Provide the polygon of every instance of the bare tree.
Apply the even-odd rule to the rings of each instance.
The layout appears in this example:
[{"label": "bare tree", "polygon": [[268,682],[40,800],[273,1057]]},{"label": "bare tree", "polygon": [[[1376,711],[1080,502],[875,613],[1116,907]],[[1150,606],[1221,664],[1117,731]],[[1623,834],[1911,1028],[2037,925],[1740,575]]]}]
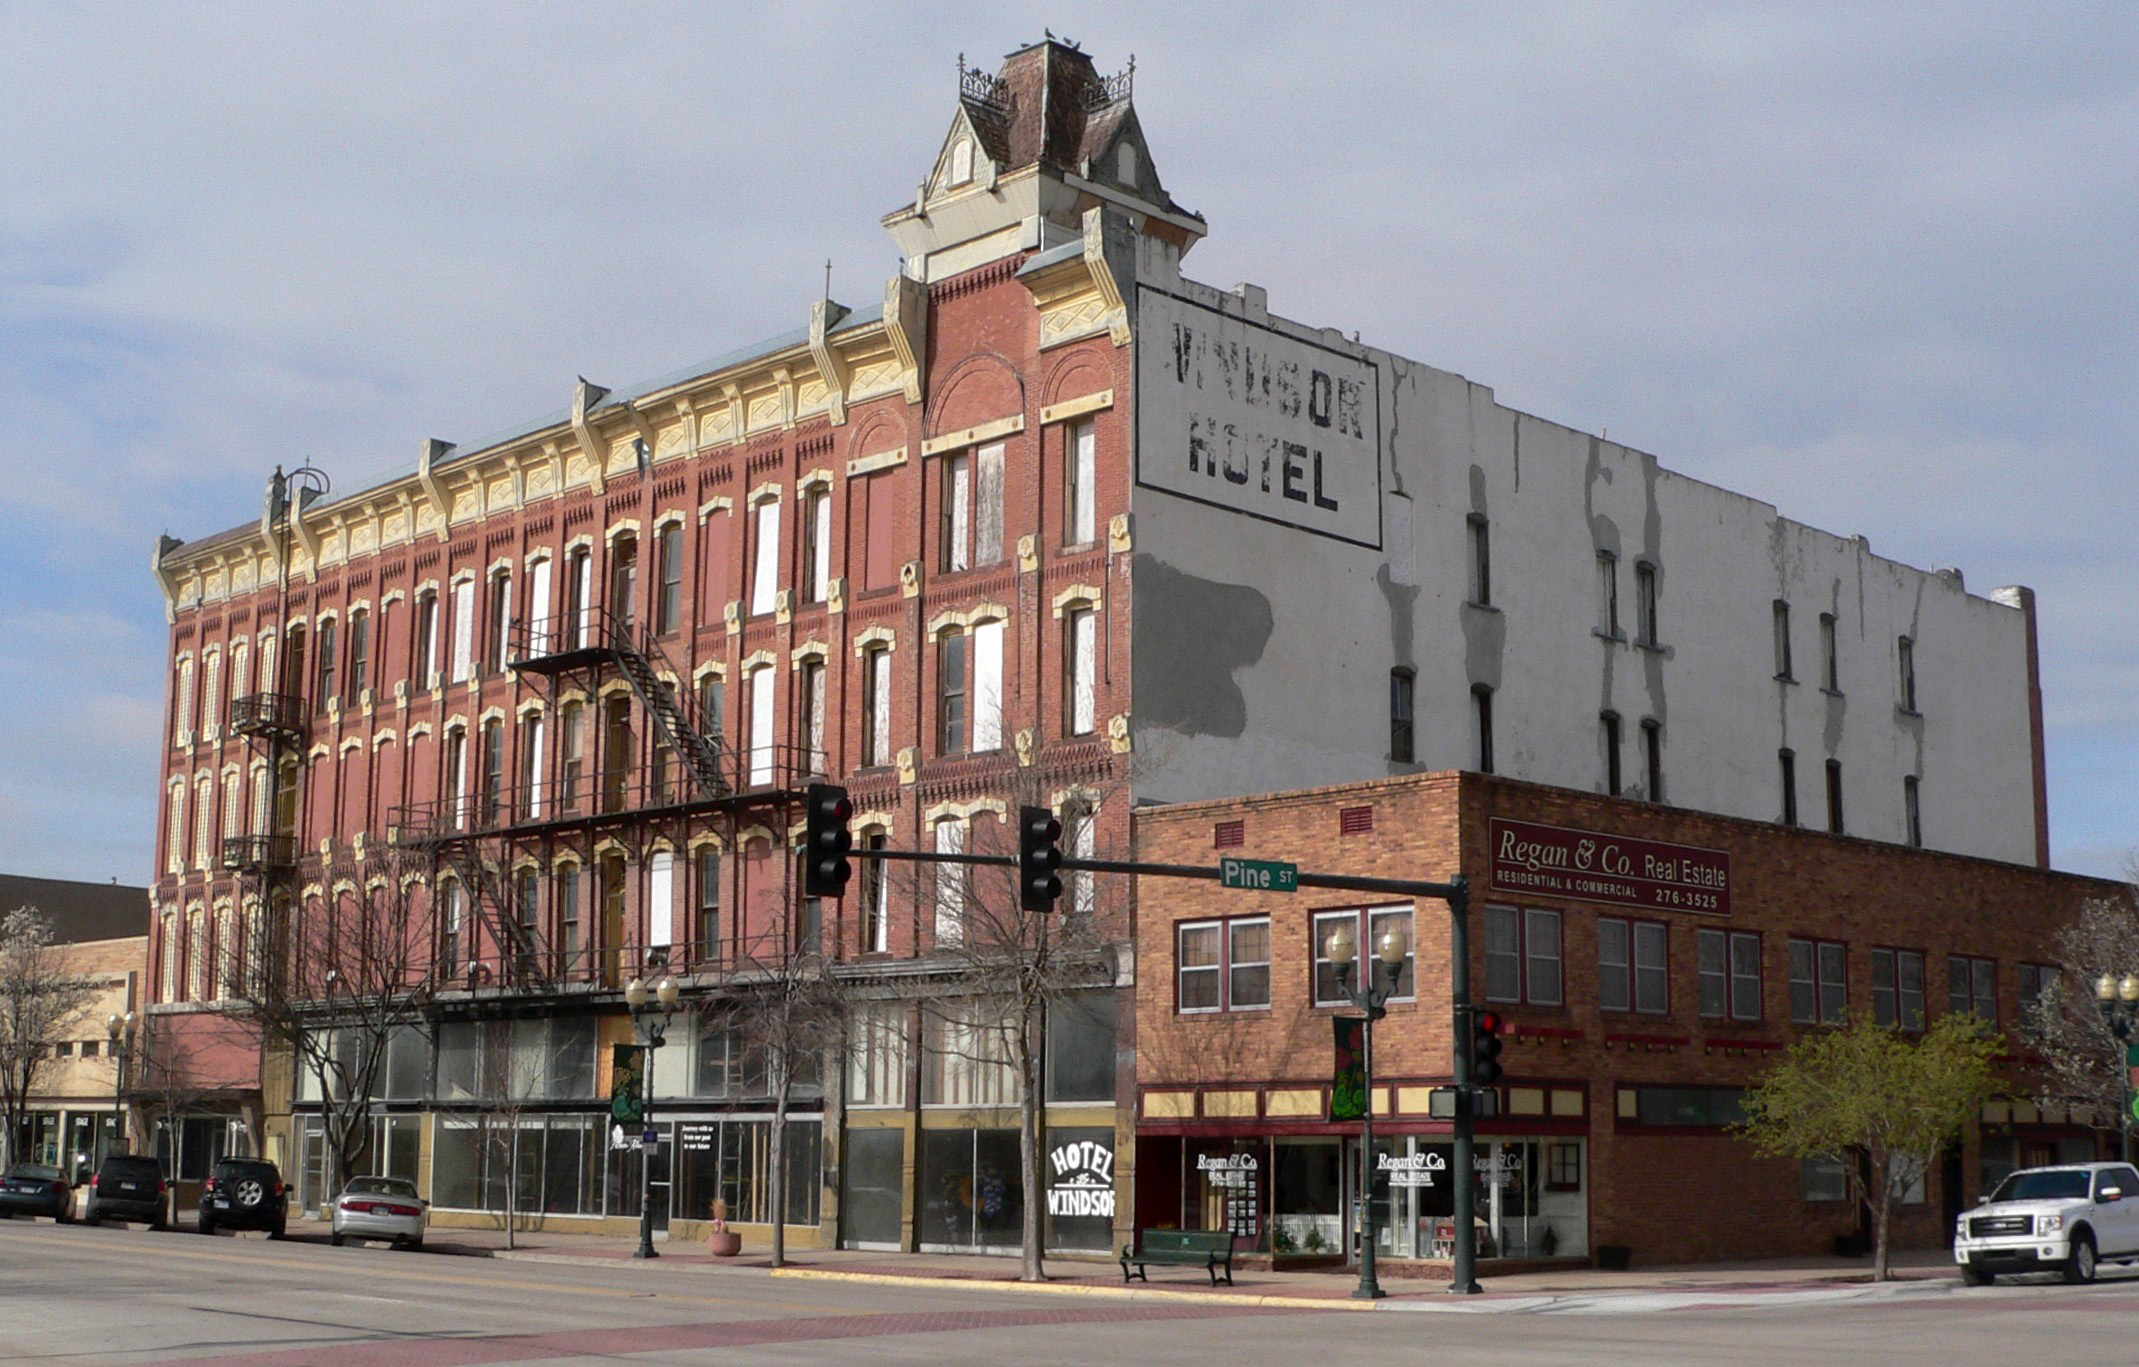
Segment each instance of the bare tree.
[{"label": "bare tree", "polygon": [[2104,975],[2116,979],[2139,972],[2139,886],[2119,896],[2089,901],[2075,921],[2053,936],[2052,949],[2056,970],[2024,1012],[2021,1032],[2030,1050],[2041,1058],[2045,1095],[2080,1105],[2123,1124],[2124,1044],[2114,1033],[2098,1002],[2096,983]]},{"label": "bare tree", "polygon": [[62,948],[53,942],[51,923],[36,909],[25,906],[0,917],[0,1121],[4,1121],[5,1149],[10,1162],[19,1156],[27,1140],[28,1100],[37,1089],[52,1060],[54,1045],[68,1035],[96,997],[97,985],[65,970]]},{"label": "bare tree", "polygon": [[762,941],[745,950],[723,974],[716,993],[704,999],[698,1011],[701,1031],[724,1031],[744,1045],[752,1066],[762,1066],[774,1111],[769,1150],[773,1210],[771,1265],[784,1267],[788,1185],[787,1116],[799,1082],[827,1079],[849,1054],[852,988],[834,974],[831,962],[815,950]]},{"label": "bare tree", "polygon": [[[1070,876],[1056,910],[1039,914],[1022,909],[1014,870],[999,866],[917,865],[924,919],[933,919],[936,994],[923,1002],[925,1046],[978,1065],[1009,1067],[1017,1081],[1022,1195],[1021,1280],[1044,1281],[1042,1135],[1049,1012],[1076,993],[1114,985],[1116,968],[1108,928],[1120,919],[1107,913],[1127,896],[1123,880]],[[1015,827],[1009,822],[976,825],[975,854],[1015,854]],[[1064,849],[1079,847],[1079,823],[1093,821],[1100,795],[1089,793],[1066,815]],[[1024,794],[1023,802],[1037,806],[1046,800],[1035,790]],[[1121,857],[1094,847],[1092,857]]]},{"label": "bare tree", "polygon": [[[558,1043],[548,1030],[553,1017],[488,1018],[439,1028],[441,1043],[436,1113],[471,1123],[478,1131],[477,1204],[497,1217],[508,1249],[516,1247],[523,1214],[523,1196],[531,1195],[540,1203],[542,1176],[536,1173],[531,1194],[522,1180],[522,1161],[525,1156],[523,1120],[547,1113],[540,1104],[552,1095],[552,1082],[574,1053],[569,1045]],[[475,1046],[465,1057],[455,1050],[449,1031],[474,1030]],[[434,1149],[434,1185],[438,1170]]]},{"label": "bare tree", "polygon": [[223,990],[234,1016],[251,1024],[264,1045],[288,1050],[295,1068],[316,1083],[335,1192],[359,1173],[370,1144],[370,1114],[392,1040],[399,1032],[424,1022],[443,955],[457,957],[457,949],[436,944],[428,866],[400,852],[374,850],[362,860],[323,861],[312,869],[302,901],[273,903],[255,911],[245,947],[225,946],[239,961],[225,966]]}]

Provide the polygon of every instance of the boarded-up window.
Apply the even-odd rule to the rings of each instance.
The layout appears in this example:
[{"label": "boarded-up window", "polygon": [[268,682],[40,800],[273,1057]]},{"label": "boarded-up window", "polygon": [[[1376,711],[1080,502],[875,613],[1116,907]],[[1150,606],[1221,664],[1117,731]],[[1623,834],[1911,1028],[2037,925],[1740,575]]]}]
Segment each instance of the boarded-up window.
[{"label": "boarded-up window", "polygon": [[778,562],[780,506],[775,499],[757,505],[755,514],[752,581],[750,611],[753,616],[773,612],[778,586]]},{"label": "boarded-up window", "polygon": [[980,753],[1002,748],[1004,708],[1003,653],[1004,624],[999,621],[978,623],[973,632],[973,750]]},{"label": "boarded-up window", "polygon": [[866,508],[863,515],[865,531],[863,591],[889,588],[896,584],[900,560],[898,541],[898,504],[891,470],[869,475],[858,483]]}]

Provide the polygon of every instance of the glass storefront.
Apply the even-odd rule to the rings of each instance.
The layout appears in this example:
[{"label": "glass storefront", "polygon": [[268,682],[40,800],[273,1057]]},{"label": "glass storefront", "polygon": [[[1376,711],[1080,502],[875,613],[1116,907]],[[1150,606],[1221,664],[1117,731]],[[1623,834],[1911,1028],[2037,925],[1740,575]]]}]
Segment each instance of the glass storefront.
[{"label": "glass storefront", "polygon": [[1020,1246],[1023,1211],[1022,1189],[1019,1179],[1019,1135],[1015,1129],[948,1129],[922,1131],[917,1196],[920,1243],[924,1251],[1015,1250]]},{"label": "glass storefront", "polygon": [[841,1163],[844,1183],[841,1207],[842,1240],[845,1247],[896,1250],[900,1247],[904,1181],[905,1129],[897,1127],[847,1129]]}]

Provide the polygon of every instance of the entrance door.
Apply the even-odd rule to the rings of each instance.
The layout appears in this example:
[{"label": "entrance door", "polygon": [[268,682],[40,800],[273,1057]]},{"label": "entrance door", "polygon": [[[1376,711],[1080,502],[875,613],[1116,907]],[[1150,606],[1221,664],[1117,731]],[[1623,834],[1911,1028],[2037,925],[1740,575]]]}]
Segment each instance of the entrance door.
[{"label": "entrance door", "polygon": [[[1365,1221],[1365,1209],[1361,1196],[1362,1161],[1363,1147],[1359,1138],[1346,1138],[1343,1149],[1342,1208],[1344,1224],[1344,1247],[1348,1266],[1359,1262]],[[1391,1187],[1386,1173],[1377,1166],[1364,1168],[1374,1178],[1370,1196],[1377,1257],[1387,1257],[1399,1255],[1397,1213],[1391,1200]],[[1374,1148],[1375,1154],[1390,1155],[1395,1147],[1390,1139],[1377,1139]]]},{"label": "entrance door", "polygon": [[672,1179],[672,1124],[662,1123],[657,1125],[658,1145],[651,1157],[651,1166],[648,1176],[649,1199],[653,1214],[652,1227],[657,1234],[665,1235],[669,1226]]}]

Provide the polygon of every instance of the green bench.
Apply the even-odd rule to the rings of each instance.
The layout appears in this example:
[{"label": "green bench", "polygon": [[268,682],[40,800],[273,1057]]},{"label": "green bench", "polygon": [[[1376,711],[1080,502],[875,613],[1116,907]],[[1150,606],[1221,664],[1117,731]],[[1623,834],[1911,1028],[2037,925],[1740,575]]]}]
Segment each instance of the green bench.
[{"label": "green bench", "polygon": [[1125,1283],[1132,1279],[1131,1266],[1137,1269],[1135,1276],[1148,1283],[1147,1264],[1192,1266],[1204,1266],[1214,1287],[1218,1284],[1218,1272],[1223,1268],[1226,1285],[1233,1286],[1232,1265],[1234,1236],[1227,1230],[1212,1231],[1163,1229],[1139,1231],[1138,1239],[1142,1252],[1136,1252],[1137,1244],[1125,1246],[1120,1254]]}]

